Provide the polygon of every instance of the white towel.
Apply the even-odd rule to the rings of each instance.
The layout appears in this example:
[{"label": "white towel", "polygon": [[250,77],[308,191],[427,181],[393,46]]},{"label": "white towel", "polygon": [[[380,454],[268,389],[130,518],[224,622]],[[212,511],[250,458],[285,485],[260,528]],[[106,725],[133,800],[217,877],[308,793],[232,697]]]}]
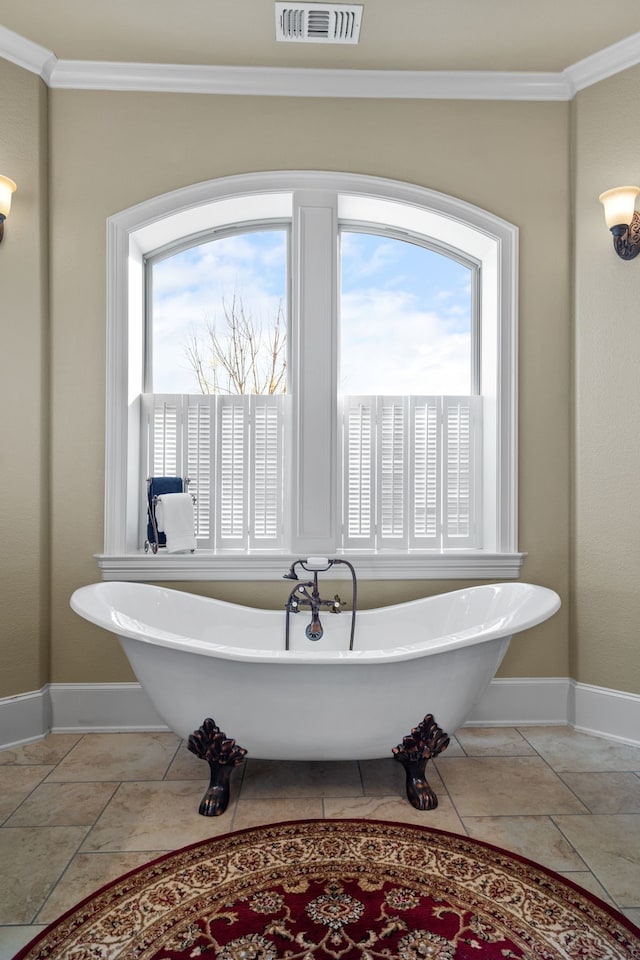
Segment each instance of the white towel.
[{"label": "white towel", "polygon": [[191,494],[185,493],[168,493],[158,497],[156,507],[156,521],[159,530],[165,533],[167,552],[179,552],[194,551],[196,547],[193,501]]}]

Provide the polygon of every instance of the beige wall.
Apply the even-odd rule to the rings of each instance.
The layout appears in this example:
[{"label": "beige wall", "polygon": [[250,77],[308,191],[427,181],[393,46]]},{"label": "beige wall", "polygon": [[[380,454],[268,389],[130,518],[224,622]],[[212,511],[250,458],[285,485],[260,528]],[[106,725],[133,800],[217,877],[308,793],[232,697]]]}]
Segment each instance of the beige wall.
[{"label": "beige wall", "polygon": [[[105,221],[108,216],[150,197],[195,182],[247,171],[282,169],[328,169],[376,175],[416,183],[463,198],[515,223],[521,229],[521,350],[520,547],[528,552],[523,578],[557,588],[566,604],[556,618],[515,642],[502,668],[502,676],[568,676],[568,635],[570,355],[569,104],[557,103],[488,103],[261,98],[91,92],[50,91],[52,244],[51,251],[52,383],[52,681],[63,682],[128,680],[131,676],[115,641],[77,618],[68,608],[68,597],[76,586],[99,579],[93,555],[102,549],[105,328]],[[362,603],[390,602],[462,585],[417,581],[362,585]],[[247,584],[192,584],[192,589],[236,600],[250,595],[277,608],[283,601],[286,585]]]},{"label": "beige wall", "polygon": [[572,661],[574,677],[581,682],[640,693],[640,260],[625,263],[614,254],[597,195],[608,187],[640,183],[640,67],[636,67],[581,92],[574,102],[575,188],[575,429],[573,598]]},{"label": "beige wall", "polygon": [[48,524],[47,455],[48,431],[47,206],[47,89],[39,78],[0,58],[0,172],[19,183],[0,249],[0,408],[2,412],[0,451],[0,697],[38,689],[48,680]]},{"label": "beige wall", "polygon": [[[640,526],[636,488],[640,465],[638,434],[640,260],[625,264],[614,256],[596,195],[605,188],[640,178],[640,66],[585,90],[568,104],[312,100],[48,91],[37,77],[0,59],[0,170],[17,180],[19,188],[0,254],[2,348],[0,352],[3,425],[0,453],[0,596],[0,697],[27,692],[47,681],[125,681],[132,677],[114,639],[73,616],[67,604],[74,587],[99,578],[93,555],[102,549],[105,321],[105,219],[110,215],[157,194],[201,180],[251,170],[323,168],[359,172],[418,183],[463,198],[512,221],[520,227],[520,548],[529,552],[522,578],[555,587],[565,601],[560,615],[516,641],[502,667],[502,676],[572,676],[582,682],[640,694],[639,614]],[[286,584],[184,584],[199,592],[279,607]],[[361,584],[362,603],[392,602],[462,585],[416,581]],[[47,157],[52,217],[50,259],[47,232]],[[570,259],[569,214],[575,213],[575,257]],[[48,330],[47,264],[51,275],[51,335]],[[574,283],[574,325],[569,293]]]}]

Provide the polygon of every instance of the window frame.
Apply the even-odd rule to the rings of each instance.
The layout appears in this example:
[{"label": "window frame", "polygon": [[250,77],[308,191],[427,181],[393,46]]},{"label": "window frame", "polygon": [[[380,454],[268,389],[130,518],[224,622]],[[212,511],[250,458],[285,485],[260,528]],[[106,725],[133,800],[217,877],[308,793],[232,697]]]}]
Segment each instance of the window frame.
[{"label": "window frame", "polygon": [[[294,555],[320,551],[332,533],[309,538],[306,526],[314,519],[306,502],[295,497],[291,549],[267,554],[216,555],[201,550],[189,555],[145,554],[139,547],[140,511],[146,509],[144,490],[140,490],[139,471],[141,386],[144,367],[142,328],[145,322],[144,257],[183,238],[209,233],[224,224],[281,220],[283,204],[292,197],[292,258],[313,258],[308,225],[318,218],[333,221],[336,246],[339,220],[383,225],[385,210],[404,215],[394,229],[435,236],[437,250],[456,250],[454,239],[462,229],[483,252],[480,295],[483,313],[480,353],[484,379],[489,375],[493,383],[483,402],[493,437],[493,459],[485,468],[483,515],[491,528],[484,549],[349,554],[363,579],[509,579],[518,577],[524,556],[517,548],[517,344],[518,230],[514,225],[465,201],[416,185],[363,175],[307,171],[279,171],[227,177],[190,186],[151,199],[107,219],[107,330],[105,536],[104,551],[96,557],[104,579],[153,580],[269,580],[281,577],[284,564]],[[337,322],[337,248],[332,276],[322,278],[311,289],[298,287],[299,271],[294,268],[292,281],[293,333],[292,393],[305,375],[304,359],[312,355],[313,345],[301,341],[294,310],[313,306],[318,316],[330,317],[330,335],[334,336]],[[325,410],[310,432],[307,415],[319,416],[296,403],[293,413],[293,433],[302,484],[315,482],[305,470],[304,429],[317,440],[334,429],[336,409]],[[329,513],[335,519],[340,485],[334,451],[327,461]],[[431,235],[423,224],[435,224]]]}]

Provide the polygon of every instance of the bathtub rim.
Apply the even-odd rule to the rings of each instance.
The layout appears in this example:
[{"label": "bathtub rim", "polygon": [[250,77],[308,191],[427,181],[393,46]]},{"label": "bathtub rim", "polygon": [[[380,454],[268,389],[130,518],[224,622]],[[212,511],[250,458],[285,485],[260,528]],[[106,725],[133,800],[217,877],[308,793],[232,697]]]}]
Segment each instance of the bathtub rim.
[{"label": "bathtub rim", "polygon": [[135,581],[101,581],[75,589],[69,601],[75,614],[119,637],[209,657],[256,663],[270,663],[282,665],[307,664],[327,665],[336,664],[352,665],[389,663],[435,655],[500,638],[507,638],[538,625],[555,614],[561,606],[560,596],[553,590],[540,585],[512,581],[468,587],[390,605],[359,611],[358,616],[366,618],[382,610],[392,611],[428,604],[446,597],[453,601],[471,592],[500,590],[523,594],[523,599],[534,594],[539,602],[529,616],[519,619],[517,613],[509,623],[498,621],[483,629],[479,625],[431,639],[405,645],[371,650],[335,651],[264,649],[236,647],[165,631],[142,621],[134,628],[135,619],[125,614],[130,623],[117,622],[118,611],[114,602],[109,603],[106,598],[124,587],[132,593],[169,597],[174,593],[201,606],[222,607],[251,611],[263,616],[283,618],[283,643],[284,639],[284,611],[249,607],[245,605]]}]

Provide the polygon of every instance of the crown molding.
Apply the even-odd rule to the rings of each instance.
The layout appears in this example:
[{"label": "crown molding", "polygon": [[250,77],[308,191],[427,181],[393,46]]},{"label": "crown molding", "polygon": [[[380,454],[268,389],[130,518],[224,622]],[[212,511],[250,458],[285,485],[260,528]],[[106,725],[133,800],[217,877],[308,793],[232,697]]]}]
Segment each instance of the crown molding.
[{"label": "crown molding", "polygon": [[130,63],[95,61],[58,60],[53,52],[5,28],[0,26],[0,56],[41,77],[50,88],[60,89],[195,93],[227,95],[309,97],[495,100],[536,101],[570,101],[580,90],[640,63],[640,32],[580,61],[561,72],[424,71],[348,70],[200,65]]},{"label": "crown molding", "polygon": [[639,32],[580,61],[567,68],[563,73],[573,88],[577,92],[640,63],[640,32]]},{"label": "crown molding", "polygon": [[0,57],[5,59],[27,70],[40,76],[48,84],[57,59],[51,51],[0,25]]},{"label": "crown molding", "polygon": [[509,100],[566,100],[571,98],[572,90],[562,74],[473,71],[397,71],[275,68],[269,67],[198,66],[76,61],[57,61],[48,83],[52,88],[196,93],[229,95],[366,98]]}]

